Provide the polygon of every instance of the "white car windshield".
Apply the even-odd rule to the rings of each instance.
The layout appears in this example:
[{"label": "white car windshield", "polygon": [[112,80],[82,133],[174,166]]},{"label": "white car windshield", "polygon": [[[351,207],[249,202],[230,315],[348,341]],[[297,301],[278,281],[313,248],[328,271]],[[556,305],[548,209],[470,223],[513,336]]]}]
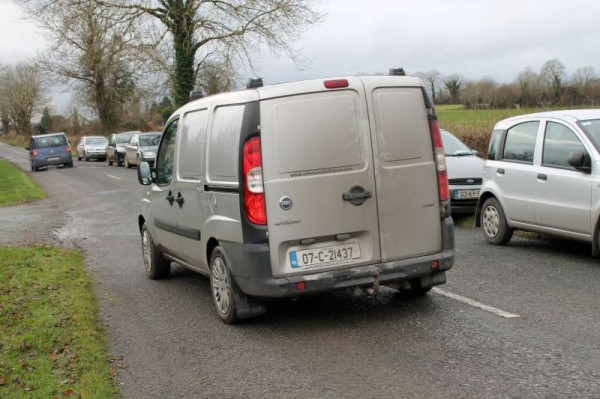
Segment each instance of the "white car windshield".
[{"label": "white car windshield", "polygon": [[470,149],[462,142],[457,138],[451,134],[445,131],[441,131],[443,144],[445,155],[450,156],[454,156],[473,155],[472,149]]}]

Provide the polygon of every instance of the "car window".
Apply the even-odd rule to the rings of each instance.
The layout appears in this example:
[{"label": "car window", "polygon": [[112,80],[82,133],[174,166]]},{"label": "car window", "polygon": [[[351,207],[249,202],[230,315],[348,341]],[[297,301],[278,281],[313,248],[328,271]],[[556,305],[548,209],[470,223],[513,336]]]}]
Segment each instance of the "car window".
[{"label": "car window", "polygon": [[156,162],[157,184],[164,185],[171,183],[173,168],[178,121],[176,120],[168,126],[164,134],[164,137],[159,148]]},{"label": "car window", "polygon": [[108,141],[106,138],[88,138],[87,140],[87,144],[90,145],[106,145]]},{"label": "car window", "polygon": [[512,160],[527,163],[533,163],[533,159],[537,132],[540,121],[532,121],[519,124],[509,129],[508,129],[505,142],[503,157],[506,160]]},{"label": "car window", "polygon": [[178,166],[178,172],[180,177],[186,179],[200,179],[203,170],[204,152],[207,127],[209,113],[207,109],[187,113],[182,123],[182,129],[179,149]]},{"label": "car window", "polygon": [[119,134],[116,138],[116,142],[121,144],[124,143],[128,143],[133,135],[134,134]]},{"label": "car window", "polygon": [[161,134],[153,134],[151,135],[149,134],[139,135],[139,142],[140,146],[156,146],[160,143]]},{"label": "car window", "polygon": [[547,166],[555,166],[573,169],[568,163],[569,154],[574,151],[580,151],[586,154],[587,152],[584,146],[574,132],[566,126],[555,122],[548,122],[546,126],[544,141],[542,165]]},{"label": "car window", "polygon": [[472,151],[461,141],[458,138],[446,131],[441,131],[444,150],[445,154],[451,156],[458,155],[472,155]]},{"label": "car window", "polygon": [[60,135],[58,136],[54,136],[37,138],[36,141],[36,148],[44,148],[60,146],[67,146],[67,141],[65,136]]}]

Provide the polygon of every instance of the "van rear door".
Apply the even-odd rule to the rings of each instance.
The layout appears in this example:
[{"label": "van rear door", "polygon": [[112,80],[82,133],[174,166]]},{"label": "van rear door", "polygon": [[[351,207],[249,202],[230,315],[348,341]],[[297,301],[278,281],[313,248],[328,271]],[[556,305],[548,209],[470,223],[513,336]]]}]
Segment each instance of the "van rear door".
[{"label": "van rear door", "polygon": [[382,261],[408,258],[440,252],[442,247],[440,212],[437,173],[427,111],[421,85],[419,79],[404,77],[363,77],[368,105],[374,154],[374,167],[377,184],[377,197]]},{"label": "van rear door", "polygon": [[380,262],[380,242],[374,168],[365,95],[362,83],[358,78],[348,78],[346,87],[327,89],[322,81],[300,82],[260,89],[261,139],[265,196],[272,271],[274,276],[292,275]]}]

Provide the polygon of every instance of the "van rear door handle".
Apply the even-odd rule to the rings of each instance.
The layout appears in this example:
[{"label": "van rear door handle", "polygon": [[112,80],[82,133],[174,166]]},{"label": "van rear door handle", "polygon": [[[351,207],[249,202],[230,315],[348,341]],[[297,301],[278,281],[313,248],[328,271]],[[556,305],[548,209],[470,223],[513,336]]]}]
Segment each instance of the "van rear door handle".
[{"label": "van rear door handle", "polygon": [[537,179],[546,181],[547,179],[547,175],[543,174],[538,174],[537,177]]},{"label": "van rear door handle", "polygon": [[171,191],[169,190],[167,197],[166,195],[166,200],[168,201],[171,206],[172,206],[175,199]]},{"label": "van rear door handle", "polygon": [[503,174],[501,175],[505,174],[505,169],[501,168],[498,168],[497,171],[498,174]]},{"label": "van rear door handle", "polygon": [[178,203],[179,207],[179,208],[183,208],[182,207],[184,203],[184,199],[180,192],[179,191],[177,197],[174,201]]},{"label": "van rear door handle", "polygon": [[347,192],[343,193],[342,197],[344,201],[348,201],[354,205],[360,205],[368,198],[372,197],[372,192],[366,191],[363,187],[359,186],[354,186]]}]

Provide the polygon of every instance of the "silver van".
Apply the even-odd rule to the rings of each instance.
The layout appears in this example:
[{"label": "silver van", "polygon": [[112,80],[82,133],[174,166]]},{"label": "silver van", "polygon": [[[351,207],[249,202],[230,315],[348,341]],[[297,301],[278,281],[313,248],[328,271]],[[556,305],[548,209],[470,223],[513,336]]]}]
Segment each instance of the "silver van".
[{"label": "silver van", "polygon": [[145,186],[139,218],[144,262],[148,276],[154,280],[169,275],[171,260],[210,277],[212,295],[220,318],[226,323],[265,313],[265,299],[286,298],[350,287],[358,291],[376,292],[381,284],[422,294],[446,281],[445,272],[454,265],[454,241],[444,153],[435,111],[419,79],[400,76],[380,76],[325,79],[280,84],[221,94],[192,101],[176,111],[166,125],[153,170],[146,162],[138,166],[138,180]]},{"label": "silver van", "polygon": [[484,238],[490,243],[500,245],[508,243],[515,229],[539,232],[592,243],[593,254],[600,255],[599,237],[600,221],[600,193],[598,186],[600,171],[600,109],[585,110],[581,109],[547,112],[517,116],[500,121],[494,127],[484,168],[484,177],[476,212],[476,224],[481,227]]}]

